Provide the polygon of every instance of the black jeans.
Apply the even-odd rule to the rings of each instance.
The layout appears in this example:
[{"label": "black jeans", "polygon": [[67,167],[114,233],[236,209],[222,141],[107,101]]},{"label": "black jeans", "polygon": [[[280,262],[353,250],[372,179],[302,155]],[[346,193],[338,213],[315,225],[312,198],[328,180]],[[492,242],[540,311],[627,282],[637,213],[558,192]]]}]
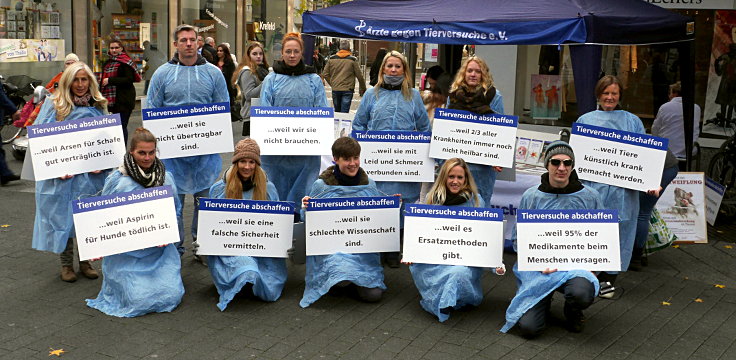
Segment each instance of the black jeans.
[{"label": "black jeans", "polygon": [[[583,310],[589,307],[593,302],[595,298],[595,289],[593,284],[587,279],[580,277],[574,277],[555,290],[564,294],[566,307],[570,307],[575,310]],[[527,311],[519,320],[517,324],[523,336],[529,338],[537,336],[546,328],[546,319],[549,313],[554,292],[552,292]]]}]

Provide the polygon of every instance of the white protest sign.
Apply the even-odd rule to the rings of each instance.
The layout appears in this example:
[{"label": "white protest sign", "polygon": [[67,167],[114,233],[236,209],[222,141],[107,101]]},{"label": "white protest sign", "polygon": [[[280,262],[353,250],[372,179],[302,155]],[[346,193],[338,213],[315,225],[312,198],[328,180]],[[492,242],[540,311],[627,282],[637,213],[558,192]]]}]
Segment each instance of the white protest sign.
[{"label": "white protest sign", "polygon": [[517,262],[519,271],[542,271],[549,268],[558,270],[621,271],[618,228],[618,217],[617,210],[517,210]]},{"label": "white protest sign", "polygon": [[716,218],[719,212],[720,206],[726,190],[725,186],[722,185],[707,177],[705,179],[706,214],[706,219],[709,225],[714,226]]},{"label": "white protest sign", "polygon": [[590,125],[574,123],[569,143],[576,155],[575,160],[575,165],[579,179],[592,181],[640,191],[645,191],[659,188],[669,139]]},{"label": "white protest sign", "polygon": [[257,141],[260,147],[262,155],[330,155],[332,143],[334,142],[334,108],[308,107],[253,107],[251,109],[251,138]]},{"label": "white protest sign", "polygon": [[395,252],[400,250],[399,235],[399,218],[400,198],[393,196],[387,197],[368,197],[334,198],[321,199],[311,198],[306,211],[306,255],[324,255],[338,253],[360,253]]},{"label": "white protest sign", "polygon": [[33,171],[36,181],[106,169],[119,166],[126,152],[120,118],[118,114],[28,126],[29,147],[32,159]]},{"label": "white protest sign", "polygon": [[415,182],[433,182],[435,161],[428,156],[431,133],[425,132],[380,131],[362,132],[356,131],[351,134],[361,144],[361,166],[371,179],[378,181]]},{"label": "white protest sign", "polygon": [[470,163],[507,167],[512,167],[515,155],[514,150],[518,120],[516,116],[494,114],[480,115],[466,111],[437,108],[435,111],[429,157],[441,159],[447,159],[459,157]]},{"label": "white protest sign", "polygon": [[292,247],[292,239],[294,215],[294,207],[292,203],[286,202],[202,198],[199,202],[199,210],[197,240],[199,245],[198,254],[207,255],[244,256],[286,258],[288,249]]},{"label": "white protest sign", "polygon": [[159,108],[142,109],[143,126],[153,133],[158,141],[157,149],[159,153],[159,158],[163,159],[232,152],[234,148],[229,102]]},{"label": "white protest sign", "polygon": [[500,267],[503,263],[503,212],[499,209],[480,208],[415,204],[407,204],[405,212],[403,261],[417,263],[449,265],[459,265],[481,267]]},{"label": "white protest sign", "polygon": [[696,173],[680,172],[662,193],[656,207],[670,231],[678,237],[677,242],[707,243],[706,206],[704,176],[702,172]]},{"label": "white protest sign", "polygon": [[166,244],[175,243],[180,240],[172,188],[168,186],[163,186],[116,194],[73,201],[73,218],[77,236],[80,260],[87,260]]}]

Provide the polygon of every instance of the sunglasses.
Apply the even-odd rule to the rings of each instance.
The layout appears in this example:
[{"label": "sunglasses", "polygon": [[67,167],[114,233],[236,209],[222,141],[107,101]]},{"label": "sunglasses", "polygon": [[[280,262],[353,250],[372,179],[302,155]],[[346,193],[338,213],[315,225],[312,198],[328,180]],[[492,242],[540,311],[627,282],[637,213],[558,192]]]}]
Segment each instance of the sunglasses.
[{"label": "sunglasses", "polygon": [[550,163],[554,166],[559,166],[561,163],[568,167],[572,166],[573,162],[571,159],[562,160],[560,159],[550,159]]}]

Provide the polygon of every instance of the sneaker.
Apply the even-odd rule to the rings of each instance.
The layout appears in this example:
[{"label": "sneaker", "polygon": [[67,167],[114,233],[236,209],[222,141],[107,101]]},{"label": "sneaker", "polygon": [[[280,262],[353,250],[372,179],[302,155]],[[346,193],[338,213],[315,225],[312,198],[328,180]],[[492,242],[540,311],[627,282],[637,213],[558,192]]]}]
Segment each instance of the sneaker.
[{"label": "sneaker", "polygon": [[564,310],[564,314],[567,320],[567,324],[568,330],[572,332],[579,333],[583,331],[586,319],[584,315],[582,310],[578,309],[574,309],[566,304],[565,303]]},{"label": "sneaker", "polygon": [[612,283],[608,282],[601,282],[600,284],[599,297],[607,299],[612,299],[614,296],[615,288]]},{"label": "sneaker", "polygon": [[61,274],[60,277],[62,281],[69,282],[74,282],[77,280],[77,276],[74,270],[73,266],[62,266],[61,270]]},{"label": "sneaker", "polygon": [[93,268],[90,262],[86,261],[82,261],[79,265],[80,271],[82,275],[89,279],[97,279],[99,276],[98,272]]}]

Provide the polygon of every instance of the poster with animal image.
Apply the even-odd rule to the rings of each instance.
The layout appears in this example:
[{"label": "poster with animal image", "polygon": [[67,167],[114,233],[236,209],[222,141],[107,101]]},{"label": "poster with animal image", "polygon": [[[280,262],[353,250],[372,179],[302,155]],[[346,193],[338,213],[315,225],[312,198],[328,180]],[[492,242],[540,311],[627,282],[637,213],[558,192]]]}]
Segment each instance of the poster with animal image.
[{"label": "poster with animal image", "polygon": [[727,124],[736,119],[736,80],[736,11],[718,10],[715,14],[710,66],[708,72],[707,90],[703,115],[703,125],[702,132],[723,135],[731,135],[731,129]]},{"label": "poster with animal image", "polygon": [[704,172],[681,172],[665,189],[657,203],[656,207],[668,227],[677,237],[679,242],[707,243],[706,202]]},{"label": "poster with animal image", "polygon": [[531,97],[532,101],[531,112],[533,118],[538,119],[559,119],[561,115],[561,79],[559,75],[545,75],[531,74]]}]

